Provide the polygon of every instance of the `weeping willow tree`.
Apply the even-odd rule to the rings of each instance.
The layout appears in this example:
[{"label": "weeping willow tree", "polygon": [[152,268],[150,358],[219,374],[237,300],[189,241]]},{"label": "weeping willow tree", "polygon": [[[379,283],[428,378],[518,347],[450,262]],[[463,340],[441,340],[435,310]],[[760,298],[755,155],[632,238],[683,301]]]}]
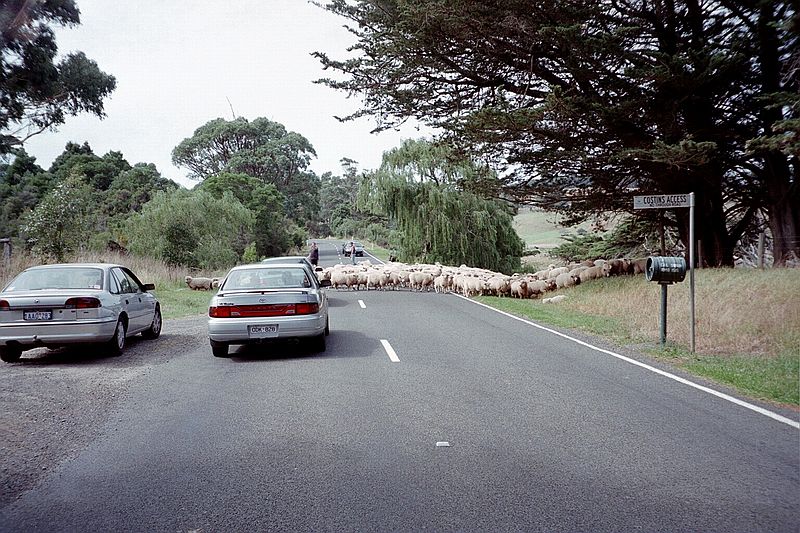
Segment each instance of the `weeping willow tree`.
[{"label": "weeping willow tree", "polygon": [[464,264],[509,273],[519,267],[524,244],[513,228],[513,208],[501,200],[483,198],[471,190],[490,190],[486,185],[494,178],[490,170],[464,158],[458,157],[444,146],[421,141],[406,141],[402,146],[385,154],[380,169],[363,177],[359,192],[359,207],[386,216],[398,229],[399,240],[396,244],[400,259],[407,261],[438,262],[451,265]]}]

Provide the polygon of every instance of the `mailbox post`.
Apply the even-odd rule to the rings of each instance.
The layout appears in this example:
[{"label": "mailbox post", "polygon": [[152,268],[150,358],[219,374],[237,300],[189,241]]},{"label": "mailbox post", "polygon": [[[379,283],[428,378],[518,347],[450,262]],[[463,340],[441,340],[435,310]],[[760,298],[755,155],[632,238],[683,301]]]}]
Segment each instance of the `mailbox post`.
[{"label": "mailbox post", "polygon": [[[695,294],[694,275],[695,255],[694,216],[695,206],[695,192],[685,194],[661,195],[645,196],[634,196],[634,209],[657,209],[680,208],[689,208],[689,244],[688,242],[690,289],[689,287],[691,352],[694,353],[695,349]],[[666,292],[663,292],[663,298],[666,298]]]},{"label": "mailbox post", "polygon": [[666,343],[667,321],[667,286],[675,282],[683,282],[686,272],[686,263],[683,257],[668,257],[652,256],[647,259],[645,274],[648,281],[653,281],[659,283],[661,287],[660,328],[660,342],[663,349]]}]

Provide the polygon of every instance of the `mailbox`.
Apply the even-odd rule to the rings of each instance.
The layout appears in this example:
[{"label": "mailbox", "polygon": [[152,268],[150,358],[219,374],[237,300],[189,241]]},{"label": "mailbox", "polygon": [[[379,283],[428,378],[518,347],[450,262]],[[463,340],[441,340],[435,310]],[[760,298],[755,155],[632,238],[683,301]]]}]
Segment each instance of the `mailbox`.
[{"label": "mailbox", "polygon": [[676,282],[682,282],[686,274],[686,262],[683,257],[672,257],[652,256],[647,259],[645,274],[648,281],[654,281],[663,284],[670,284]]}]

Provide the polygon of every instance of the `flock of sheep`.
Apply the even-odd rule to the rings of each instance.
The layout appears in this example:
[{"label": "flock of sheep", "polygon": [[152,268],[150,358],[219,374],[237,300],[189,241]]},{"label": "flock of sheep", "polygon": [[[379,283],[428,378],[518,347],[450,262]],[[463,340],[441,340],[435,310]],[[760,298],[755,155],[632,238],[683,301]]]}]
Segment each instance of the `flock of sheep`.
[{"label": "flock of sheep", "polygon": [[[545,269],[531,274],[515,274],[510,276],[484,269],[463,266],[457,267],[443,266],[439,264],[418,264],[410,265],[396,262],[374,265],[368,260],[354,264],[339,264],[317,272],[318,278],[330,280],[333,289],[372,289],[381,290],[406,288],[418,291],[453,292],[469,297],[480,295],[506,296],[518,298],[536,298],[550,291],[573,286],[603,277],[644,273],[647,259],[612,259],[590,261],[559,267],[552,265]],[[219,286],[220,278],[196,277],[186,276],[185,281],[191,290],[211,290]],[[546,301],[559,301],[562,297],[558,296]]]},{"label": "flock of sheep", "polygon": [[536,273],[507,275],[488,270],[464,266],[451,267],[434,264],[420,264],[410,265],[392,262],[376,266],[365,260],[355,265],[338,265],[326,268],[317,273],[320,279],[329,279],[335,289],[375,289],[380,290],[406,288],[419,291],[454,292],[469,297],[480,295],[508,296],[519,298],[536,298],[547,292],[584,283],[597,278],[621,275],[643,273],[647,260],[612,259],[591,261],[560,267],[551,266]]}]

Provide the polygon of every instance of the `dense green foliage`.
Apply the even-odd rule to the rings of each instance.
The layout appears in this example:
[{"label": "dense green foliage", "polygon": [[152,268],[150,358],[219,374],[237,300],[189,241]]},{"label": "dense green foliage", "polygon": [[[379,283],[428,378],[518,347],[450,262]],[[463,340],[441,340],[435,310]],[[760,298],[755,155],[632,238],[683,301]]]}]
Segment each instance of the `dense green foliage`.
[{"label": "dense green foliage", "polygon": [[207,178],[196,190],[206,191],[219,198],[228,191],[254,214],[253,239],[255,257],[278,256],[293,248],[302,246],[305,240],[306,233],[284,214],[285,198],[274,185],[244,174],[222,173]]},{"label": "dense green foliage", "polygon": [[[134,212],[140,211],[156,192],[178,189],[177,184],[161,176],[154,165],[141,163],[131,166],[119,152],[110,152],[101,157],[96,155],[88,144],[67,143],[63,153],[55,159],[49,170],[45,171],[22,149],[14,149],[12,162],[0,166],[0,236],[15,239],[17,245],[25,245],[45,257],[62,258],[65,252],[76,249],[104,249],[111,240],[125,245],[126,236],[120,229],[123,222]],[[80,221],[60,221],[57,216],[52,222],[71,229],[76,235],[64,237],[66,244],[58,238],[50,245],[43,244],[59,233],[45,222],[56,207],[48,196],[58,191],[58,196],[73,192],[80,183]],[[22,227],[24,220],[28,220],[27,227]]]},{"label": "dense green foliage", "polygon": [[307,170],[310,159],[316,153],[306,138],[297,133],[287,131],[283,125],[264,118],[256,118],[252,122],[242,117],[229,121],[220,118],[208,122],[196,130],[192,136],[183,140],[172,152],[173,163],[188,169],[192,178],[202,180],[221,173],[243,174],[275,186],[283,196],[285,214],[304,228],[310,228],[314,223],[319,212],[319,180],[315,174]]},{"label": "dense green foliage", "polygon": [[64,123],[66,117],[88,112],[100,117],[104,116],[103,100],[115,89],[116,83],[114,77],[102,72],[94,61],[86,57],[83,52],[70,52],[56,62],[57,46],[51,25],[75,26],[80,23],[79,11],[74,0],[31,1],[27,0],[4,0],[0,5],[0,155],[9,154],[12,148],[19,147],[29,138]]},{"label": "dense green foliage", "polygon": [[[797,4],[783,0],[745,3],[729,0],[664,2],[584,0],[574,2],[505,0],[489,3],[473,0],[330,0],[324,7],[348,19],[357,40],[349,59],[336,60],[318,52],[322,64],[342,75],[320,81],[334,88],[363,96],[363,108],[350,117],[375,116],[380,130],[413,118],[432,126],[467,153],[479,153],[502,171],[503,190],[517,198],[560,213],[577,221],[601,212],[632,212],[631,194],[686,193],[694,190],[702,217],[697,229],[708,263],[732,265],[735,243],[766,216],[773,238],[776,263],[781,264],[792,252],[800,254],[800,162],[796,146],[800,74],[796,66],[799,41]],[[688,231],[687,211],[680,209],[672,222],[686,244]]]},{"label": "dense green foliage", "polygon": [[[444,264],[465,264],[509,273],[519,268],[524,245],[512,227],[513,209],[501,201],[485,199],[463,189],[472,182],[479,169],[468,160],[459,157],[445,146],[426,146],[425,141],[407,141],[400,147],[386,153],[381,168],[364,176],[359,193],[359,205],[386,216],[397,225],[397,242],[393,243],[401,260],[409,261],[440,262]],[[484,174],[484,180],[490,180],[490,175]]]},{"label": "dense green foliage", "polygon": [[560,258],[566,262],[579,262],[585,260],[608,259],[625,257],[630,258],[641,257],[654,254],[671,255],[681,255],[684,251],[683,247],[677,238],[677,232],[665,225],[664,236],[664,249],[661,253],[660,232],[657,221],[650,221],[631,217],[627,218],[616,225],[612,231],[607,234],[580,232],[576,235],[567,235],[563,237],[565,242],[550,251],[551,256]]},{"label": "dense green foliage", "polygon": [[256,217],[230,192],[226,192],[219,198],[205,191],[191,191],[180,189],[175,191],[157,193],[153,199],[144,206],[141,212],[129,218],[124,226],[130,252],[160,258],[171,264],[211,270],[225,268],[237,263],[250,240]]},{"label": "dense green foliage", "polygon": [[60,263],[68,253],[76,251],[84,245],[94,225],[95,214],[91,210],[92,189],[84,182],[82,177],[71,176],[59,184],[42,199],[32,211],[27,212],[23,219],[23,231],[29,238],[28,243],[33,251],[38,254],[55,258]]}]

